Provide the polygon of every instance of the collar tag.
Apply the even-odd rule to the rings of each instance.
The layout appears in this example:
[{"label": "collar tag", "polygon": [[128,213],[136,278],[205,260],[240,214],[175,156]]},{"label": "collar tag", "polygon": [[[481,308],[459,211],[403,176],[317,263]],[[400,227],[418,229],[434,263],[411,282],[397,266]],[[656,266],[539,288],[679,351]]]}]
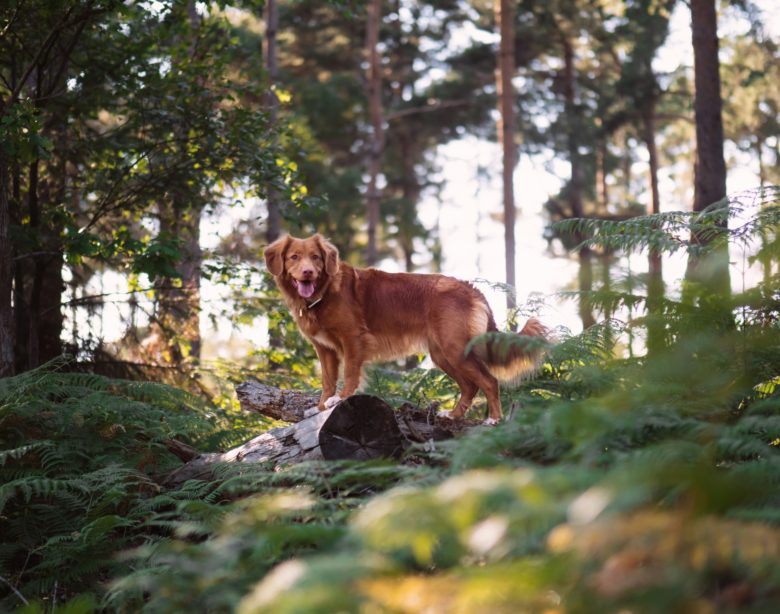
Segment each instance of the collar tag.
[{"label": "collar tag", "polygon": [[[323,297],[322,296],[310,304],[308,302],[306,305],[306,309],[309,310],[316,306],[318,304],[322,301]],[[299,317],[303,317],[304,310],[301,308],[299,308],[298,313]]]}]

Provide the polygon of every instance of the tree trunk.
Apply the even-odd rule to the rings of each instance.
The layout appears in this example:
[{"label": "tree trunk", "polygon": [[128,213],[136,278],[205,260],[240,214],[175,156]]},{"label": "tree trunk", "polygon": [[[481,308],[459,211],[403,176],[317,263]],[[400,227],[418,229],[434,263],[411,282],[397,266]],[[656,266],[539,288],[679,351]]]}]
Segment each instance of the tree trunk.
[{"label": "tree trunk", "polygon": [[[564,60],[563,87],[571,175],[568,193],[571,215],[575,218],[584,218],[582,168],[579,147],[579,113],[576,103],[574,53],[573,46],[565,33],[561,32]],[[579,314],[585,330],[596,323],[589,295],[593,288],[592,254],[588,247],[581,247],[579,251]],[[578,234],[576,242],[581,243],[586,237]]]},{"label": "tree trunk", "polygon": [[[31,257],[33,275],[29,280],[30,290],[27,302],[29,309],[28,327],[25,334],[28,361],[24,368],[29,369],[34,368],[40,365],[39,341],[40,325],[40,274],[41,268],[38,263],[42,255]],[[29,222],[38,242],[36,251],[42,254],[44,250],[44,244],[41,240],[43,234],[40,225],[40,210],[38,189],[39,160],[35,159],[29,166],[28,177],[28,189],[27,198]]]},{"label": "tree trunk", "polygon": [[414,272],[414,240],[417,216],[416,207],[420,197],[421,188],[419,183],[415,166],[418,159],[418,144],[413,133],[413,128],[399,125],[397,133],[401,154],[401,179],[402,197],[398,212],[399,242],[403,252],[405,268],[405,272]]},{"label": "tree trunk", "polygon": [[582,171],[579,150],[579,114],[576,103],[575,80],[574,51],[571,43],[565,35],[561,33],[562,39],[564,62],[563,87],[565,112],[567,127],[568,152],[569,156],[571,173],[569,191],[569,200],[572,215],[577,218],[584,218],[584,212],[582,192]]},{"label": "tree trunk", "polygon": [[378,180],[381,169],[381,162],[384,145],[384,135],[382,101],[382,86],[381,59],[378,48],[380,29],[382,18],[382,0],[370,0],[368,4],[366,38],[366,55],[368,64],[366,80],[371,130],[368,155],[368,182],[366,194],[367,204],[367,244],[366,261],[369,266],[375,265],[378,259],[377,236],[380,213],[380,202]]},{"label": "tree trunk", "polygon": [[497,60],[496,80],[498,103],[498,116],[497,131],[502,150],[503,211],[505,254],[505,282],[508,287],[506,301],[510,324],[514,324],[514,312],[517,307],[515,257],[516,248],[515,237],[515,223],[516,215],[513,178],[516,161],[514,104],[515,104],[514,88],[512,82],[515,70],[515,27],[514,23],[515,7],[514,2],[507,0],[494,0],[494,11],[500,38]]},{"label": "tree trunk", "polygon": [[[265,58],[269,85],[268,89],[267,98],[271,129],[275,131],[277,126],[279,101],[273,88],[278,80],[277,35],[278,27],[278,9],[277,0],[266,0],[265,11],[266,26],[265,41]],[[270,244],[281,235],[281,212],[278,193],[273,186],[269,186],[267,194],[267,203],[268,217],[266,231],[266,241]],[[275,136],[272,144],[276,147],[277,141]]]},{"label": "tree trunk", "polygon": [[44,214],[43,207],[53,207],[50,182],[54,179],[50,177],[41,178],[41,161],[36,159],[29,165],[28,194],[28,211],[30,227],[35,234],[36,240],[35,254],[31,255],[29,260],[32,264],[26,269],[32,273],[26,280],[29,287],[29,294],[26,302],[29,309],[28,317],[24,321],[26,325],[26,344],[27,364],[22,368],[35,368],[62,353],[61,339],[63,324],[63,318],[61,310],[61,297],[63,288],[62,273],[63,257],[60,239],[62,228],[60,224]]},{"label": "tree trunk", "polygon": [[0,378],[13,375],[15,371],[14,358],[14,341],[15,337],[13,308],[12,304],[13,254],[11,246],[10,231],[9,181],[8,162],[4,153],[0,148]]},{"label": "tree trunk", "polygon": [[[772,271],[772,258],[771,254],[767,248],[769,241],[769,234],[766,228],[761,228],[762,247],[765,252],[761,260],[763,275],[763,282],[768,289],[771,283]],[[764,193],[764,189],[766,185],[766,178],[764,161],[763,156],[763,139],[756,135],[755,142],[755,148],[758,167],[759,189],[760,198],[763,205]]]},{"label": "tree trunk", "polygon": [[607,148],[606,139],[602,137],[598,141],[596,147],[596,178],[597,200],[604,213],[606,213],[609,203],[609,192],[607,180]]},{"label": "tree trunk", "polygon": [[[696,129],[696,158],[694,178],[694,212],[700,212],[710,205],[724,199],[726,195],[726,169],[723,148],[722,102],[719,69],[716,0],[691,0],[692,41],[694,54],[694,78],[695,86],[694,109]],[[730,293],[730,279],[728,267],[728,245],[713,251],[708,267],[700,267],[696,256],[692,253],[688,263],[688,278],[700,280],[715,293],[725,296]],[[707,239],[694,234],[694,242],[706,243]],[[725,219],[721,225],[727,225]]]},{"label": "tree trunk", "polygon": [[694,107],[696,130],[697,158],[695,168],[694,211],[702,211],[708,206],[726,197],[726,169],[723,150],[722,102],[719,69],[717,29],[717,18],[715,0],[691,0],[692,36],[694,55],[695,87]]},{"label": "tree trunk", "polygon": [[590,250],[583,248],[579,254],[579,270],[578,277],[580,297],[578,310],[584,331],[594,325],[596,321],[588,295],[593,291],[593,257]]},{"label": "tree trunk", "polygon": [[[649,355],[655,354],[664,347],[664,333],[661,315],[664,287],[662,265],[662,255],[658,250],[651,248],[648,254],[647,309],[649,317],[647,331],[647,351]],[[660,214],[660,196],[658,182],[659,161],[655,137],[655,101],[651,100],[646,102],[642,115],[644,138],[648,153],[649,161],[649,179],[651,198],[648,214],[655,215]]]},{"label": "tree trunk", "polygon": [[27,259],[19,259],[14,261],[13,266],[14,281],[13,286],[13,311],[15,335],[14,355],[16,373],[29,369],[29,332],[30,310],[28,295],[27,283],[29,276],[27,272],[29,268]]},{"label": "tree trunk", "polygon": [[[61,355],[63,351],[62,338],[64,319],[61,306],[64,287],[62,272],[64,261],[61,247],[57,246],[52,249],[54,254],[36,261],[33,287],[37,304],[35,310],[38,322],[38,341],[37,346],[38,362],[31,367],[38,366]],[[56,238],[50,237],[51,244],[58,242]]]},{"label": "tree trunk", "polygon": [[[611,253],[608,251],[602,254],[601,258],[602,270],[601,268],[602,286],[603,290],[606,294],[612,291],[611,268],[613,258]],[[609,301],[604,305],[603,317],[605,321],[611,321],[613,317],[613,301]],[[606,328],[607,337],[610,343],[614,343],[614,337],[611,331],[611,327]]]}]

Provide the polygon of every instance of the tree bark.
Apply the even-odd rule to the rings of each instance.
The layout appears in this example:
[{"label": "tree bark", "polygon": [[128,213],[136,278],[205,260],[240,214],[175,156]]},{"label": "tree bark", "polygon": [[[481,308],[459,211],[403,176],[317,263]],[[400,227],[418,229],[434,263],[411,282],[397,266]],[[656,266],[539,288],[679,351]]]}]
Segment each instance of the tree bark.
[{"label": "tree bark", "polygon": [[371,129],[368,154],[368,182],[366,194],[367,204],[367,231],[368,235],[366,261],[369,266],[373,266],[378,261],[377,235],[380,213],[380,201],[378,183],[384,146],[384,128],[383,123],[381,59],[378,48],[380,29],[382,18],[382,0],[370,0],[368,4],[366,38],[366,55],[368,64],[366,81]]},{"label": "tree bark", "polygon": [[695,168],[694,211],[702,211],[708,206],[726,197],[726,169],[723,148],[723,132],[721,86],[719,68],[717,29],[717,18],[715,0],[691,0],[692,39],[694,55],[695,86],[694,107],[696,130],[697,156]]},{"label": "tree bark", "polygon": [[[726,169],[723,147],[722,101],[719,68],[717,29],[717,17],[715,0],[691,0],[692,41],[694,54],[694,81],[695,85],[694,110],[696,129],[696,157],[694,179],[694,212],[700,212],[710,205],[726,198]],[[713,251],[710,264],[700,268],[697,255],[693,254],[689,257],[687,278],[699,280],[715,293],[726,297],[730,292],[730,277],[728,267],[728,245]],[[709,240],[694,232],[694,242],[702,244]],[[725,228],[727,220],[719,224]]]},{"label": "tree bark", "polygon": [[166,476],[161,482],[166,486],[175,487],[191,479],[207,480],[211,478],[215,466],[222,463],[236,462],[247,463],[267,463],[275,468],[308,460],[319,460],[323,459],[319,444],[318,432],[333,410],[319,412],[311,417],[289,426],[272,429],[229,451],[222,453],[208,453],[200,455]]},{"label": "tree bark", "polygon": [[[648,254],[647,310],[649,317],[647,335],[647,352],[651,355],[655,354],[663,348],[664,344],[663,324],[661,320],[661,308],[664,292],[664,288],[661,252],[651,247]],[[651,198],[648,214],[655,215],[660,214],[660,195],[658,183],[658,172],[659,168],[658,155],[655,137],[655,101],[651,100],[646,102],[642,115],[644,138],[648,153],[649,161],[649,179]]]},{"label": "tree bark", "polygon": [[[266,26],[264,51],[269,85],[267,95],[267,105],[269,113],[271,130],[275,130],[278,118],[279,101],[273,88],[278,80],[277,36],[278,26],[278,9],[277,0],[266,0],[265,11]],[[267,194],[267,205],[268,217],[266,229],[266,241],[270,244],[281,235],[281,212],[278,193],[273,186],[269,186]],[[276,146],[277,142],[275,137],[272,145]]]},{"label": "tree bark", "polygon": [[503,216],[504,226],[505,260],[505,282],[509,288],[506,294],[506,302],[511,324],[514,320],[513,313],[517,306],[515,254],[516,253],[515,228],[516,214],[513,177],[517,159],[515,141],[514,88],[512,82],[515,70],[515,3],[509,0],[494,0],[494,9],[496,22],[500,37],[497,59],[496,78],[498,109],[497,132],[502,151]]},{"label": "tree bark", "polygon": [[[64,261],[61,246],[57,245],[53,250],[57,253],[36,262],[34,288],[37,295],[38,304],[36,310],[38,316],[38,341],[37,346],[38,362],[33,367],[43,364],[61,355],[63,351],[62,336],[64,321],[62,310],[62,295],[64,287],[62,272]],[[58,237],[50,237],[51,243],[58,243]]]},{"label": "tree bark", "polygon": [[607,179],[608,175],[606,166],[608,150],[607,149],[606,138],[602,137],[598,139],[596,147],[596,179],[597,201],[604,212],[606,212],[609,204],[609,189]]},{"label": "tree bark", "polygon": [[579,254],[579,267],[578,278],[580,297],[578,308],[579,315],[583,326],[583,330],[586,330],[595,324],[596,322],[591,303],[588,295],[593,291],[593,259],[591,251],[585,248],[581,248]]},{"label": "tree bark", "polygon": [[243,383],[236,387],[236,393],[242,410],[253,413],[259,413],[277,420],[282,420],[288,422],[298,422],[304,419],[306,410],[316,407],[319,401],[320,394],[310,394],[302,391],[281,389],[258,382],[249,381]]},{"label": "tree bark", "polygon": [[401,174],[402,200],[398,212],[399,240],[404,256],[405,271],[412,273],[415,267],[413,261],[416,212],[416,206],[419,201],[421,189],[415,166],[418,158],[417,151],[417,146],[412,126],[400,126],[397,132],[402,158],[401,163]]}]

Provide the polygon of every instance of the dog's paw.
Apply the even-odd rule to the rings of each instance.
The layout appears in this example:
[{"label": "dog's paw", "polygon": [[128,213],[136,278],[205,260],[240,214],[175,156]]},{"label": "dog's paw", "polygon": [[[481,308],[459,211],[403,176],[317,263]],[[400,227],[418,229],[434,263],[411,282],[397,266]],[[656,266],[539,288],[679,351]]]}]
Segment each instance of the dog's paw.
[{"label": "dog's paw", "polygon": [[332,409],[342,401],[341,397],[337,395],[334,395],[325,400],[324,404],[327,409]]},{"label": "dog's paw", "polygon": [[483,421],[483,425],[490,426],[494,426],[498,424],[499,420],[492,418],[488,418]]},{"label": "dog's paw", "polygon": [[318,406],[315,406],[304,410],[303,414],[304,418],[308,418],[313,416],[319,413],[320,411]]}]

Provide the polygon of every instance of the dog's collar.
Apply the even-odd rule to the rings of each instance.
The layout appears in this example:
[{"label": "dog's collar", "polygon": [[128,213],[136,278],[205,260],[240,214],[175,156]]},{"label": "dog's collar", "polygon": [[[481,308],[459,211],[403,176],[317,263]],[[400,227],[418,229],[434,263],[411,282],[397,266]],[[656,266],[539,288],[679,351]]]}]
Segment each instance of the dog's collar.
[{"label": "dog's collar", "polygon": [[[309,310],[313,308],[323,300],[324,296],[320,296],[320,297],[311,303],[305,303],[306,305],[306,309]],[[303,316],[303,308],[299,309],[299,316]]]}]

